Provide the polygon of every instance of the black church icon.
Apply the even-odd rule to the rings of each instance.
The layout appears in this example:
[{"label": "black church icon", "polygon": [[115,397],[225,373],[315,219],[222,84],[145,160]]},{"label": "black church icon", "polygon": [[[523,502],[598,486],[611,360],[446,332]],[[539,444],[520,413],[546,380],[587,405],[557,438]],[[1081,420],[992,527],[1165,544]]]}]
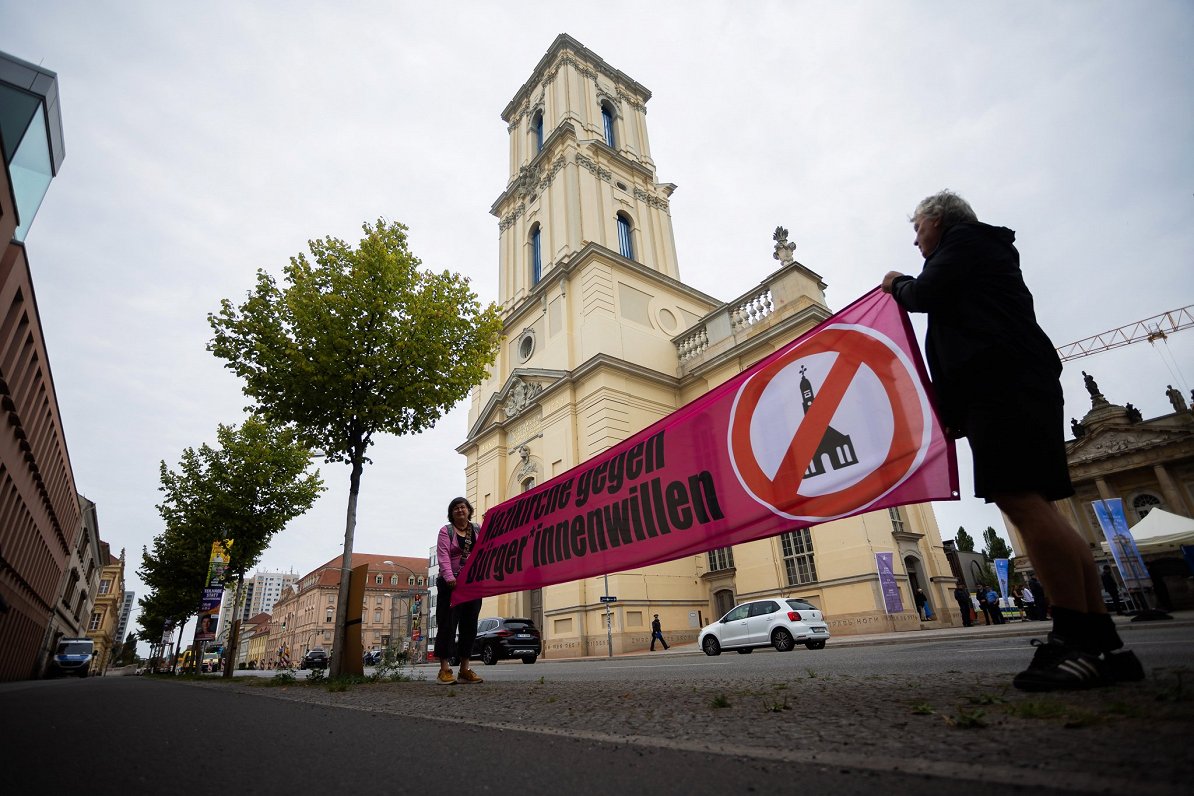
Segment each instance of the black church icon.
[{"label": "black church icon", "polygon": [[[825,473],[826,458],[835,471],[858,463],[858,458],[849,435],[844,434],[827,425],[825,433],[803,477],[808,478]],[[803,409],[806,415],[815,397],[812,385],[805,374],[807,369],[802,365],[800,369],[801,376],[800,389],[803,401]]]}]

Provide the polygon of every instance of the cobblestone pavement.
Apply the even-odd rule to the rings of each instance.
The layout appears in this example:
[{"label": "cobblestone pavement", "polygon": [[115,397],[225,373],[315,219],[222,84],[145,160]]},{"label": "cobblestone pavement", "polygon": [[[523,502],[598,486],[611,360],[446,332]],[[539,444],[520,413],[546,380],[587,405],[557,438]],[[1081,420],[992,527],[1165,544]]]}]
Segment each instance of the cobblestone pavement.
[{"label": "cobblestone pavement", "polygon": [[[1145,682],[1077,693],[1034,695],[1012,690],[1007,675],[944,674],[931,677],[818,675],[812,671],[760,679],[733,679],[712,685],[707,681],[567,683],[550,681],[443,686],[433,683],[434,669],[419,669],[413,682],[362,684],[338,692],[311,685],[267,686],[267,681],[203,682],[204,687],[232,688],[275,698],[319,703],[372,713],[386,713],[658,748],[673,748],[743,758],[867,770],[931,774],[985,783],[1024,786],[1044,785],[1076,792],[1188,793],[1190,759],[1189,742],[1194,725],[1194,669],[1154,670]],[[511,735],[512,744],[526,737]]]}]

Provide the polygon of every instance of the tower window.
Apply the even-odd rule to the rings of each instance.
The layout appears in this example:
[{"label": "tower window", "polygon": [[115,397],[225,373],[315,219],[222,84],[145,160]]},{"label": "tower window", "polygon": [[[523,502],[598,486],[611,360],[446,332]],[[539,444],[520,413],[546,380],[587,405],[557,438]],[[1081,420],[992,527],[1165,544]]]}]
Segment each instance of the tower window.
[{"label": "tower window", "polygon": [[544,138],[543,132],[543,115],[542,111],[537,111],[533,117],[531,123],[532,139],[534,143],[536,154],[542,151]]},{"label": "tower window", "polygon": [[531,231],[530,242],[531,274],[531,278],[532,284],[536,284],[540,281],[542,272],[541,249],[541,240],[540,227],[536,224]]},{"label": "tower window", "polygon": [[601,110],[605,143],[612,148],[616,146],[614,130],[614,116],[612,110],[608,104],[602,104]]},{"label": "tower window", "polygon": [[619,213],[617,217],[619,252],[624,258],[634,260],[634,252],[632,236],[632,229],[630,219],[623,214]]}]

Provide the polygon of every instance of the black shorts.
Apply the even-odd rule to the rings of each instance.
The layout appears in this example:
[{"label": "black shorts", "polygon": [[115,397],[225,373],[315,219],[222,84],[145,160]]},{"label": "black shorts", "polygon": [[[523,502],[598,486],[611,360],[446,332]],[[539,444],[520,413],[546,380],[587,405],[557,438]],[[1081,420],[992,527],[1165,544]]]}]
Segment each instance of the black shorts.
[{"label": "black shorts", "polygon": [[966,403],[964,430],[972,451],[976,496],[990,503],[995,495],[1026,492],[1039,494],[1052,502],[1075,494],[1069,476],[1064,437],[1064,408],[1060,386],[1045,385],[1033,390],[1019,388],[1006,384],[998,386],[989,383],[990,389],[970,394]]}]

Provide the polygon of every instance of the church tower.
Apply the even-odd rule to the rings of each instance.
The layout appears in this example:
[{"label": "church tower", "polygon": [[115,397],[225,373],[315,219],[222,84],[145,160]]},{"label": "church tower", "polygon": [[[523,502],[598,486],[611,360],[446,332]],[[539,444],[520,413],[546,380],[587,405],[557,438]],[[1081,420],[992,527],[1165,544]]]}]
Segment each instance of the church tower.
[{"label": "church tower", "polygon": [[571,37],[561,34],[501,114],[509,133],[509,171],[507,187],[490,209],[499,219],[500,302],[506,306],[529,295],[551,270],[593,244],[674,279],[679,279],[668,200],[676,186],[657,182],[647,134],[646,107],[651,92],[604,61]]},{"label": "church tower", "polygon": [[[774,258],[780,265],[746,294],[725,303],[681,282],[671,223],[672,184],[658,182],[647,133],[646,108],[652,93],[568,35],[558,36],[501,114],[509,137],[509,179],[490,209],[497,220],[499,292],[505,336],[489,376],[472,394],[467,437],[456,449],[465,457],[465,491],[481,519],[487,510],[582,464],[751,366],[829,316],[822,278],[795,260],[786,228],[776,228]],[[894,527],[897,517],[918,529],[872,544],[861,521],[848,519],[644,568],[486,598],[483,616],[529,617],[542,629],[544,656],[600,654],[647,648],[652,614],[659,613],[670,642],[694,641],[701,625],[722,615],[738,601],[761,595],[801,596],[861,627],[890,629],[918,619],[913,609],[889,618],[873,570],[875,549],[898,552],[910,579],[915,567],[929,588],[946,563],[931,556],[926,545],[937,538],[931,511],[904,507],[879,521]],[[826,540],[816,561],[814,532],[823,528]],[[732,268],[752,267],[749,252]],[[613,609],[600,598],[617,595]],[[775,266],[762,259],[759,274]]]}]

